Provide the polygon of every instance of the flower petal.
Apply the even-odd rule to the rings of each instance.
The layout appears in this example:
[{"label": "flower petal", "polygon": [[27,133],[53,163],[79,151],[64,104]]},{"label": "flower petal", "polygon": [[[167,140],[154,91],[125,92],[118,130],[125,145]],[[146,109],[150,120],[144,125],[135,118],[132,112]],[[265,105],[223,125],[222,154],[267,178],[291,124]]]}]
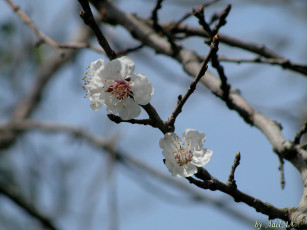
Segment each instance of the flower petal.
[{"label": "flower petal", "polygon": [[127,120],[138,117],[140,115],[141,111],[141,110],[140,106],[135,103],[132,98],[128,98],[124,100],[123,99],[123,104],[122,108],[118,111],[119,115],[123,120]]},{"label": "flower petal", "polygon": [[104,69],[98,73],[100,74],[99,75],[102,79],[107,80],[123,80],[125,76],[125,75],[122,70],[123,70],[122,63],[117,59],[115,59],[106,64]]},{"label": "flower petal", "polygon": [[145,105],[149,103],[154,92],[152,85],[149,80],[144,74],[140,73],[136,73],[132,75],[131,74],[130,86],[131,84],[131,89],[133,92],[134,99],[136,103],[141,105]]},{"label": "flower petal", "polygon": [[97,71],[102,70],[104,67],[104,61],[103,59],[99,59],[95,61],[91,63],[91,64],[89,68],[91,75],[93,76],[95,75]]},{"label": "flower petal", "polygon": [[206,137],[206,135],[202,132],[200,132],[194,129],[186,129],[183,134],[183,140],[185,143],[185,144],[189,143],[192,151],[195,149],[196,150],[201,150],[205,141]]},{"label": "flower petal", "polygon": [[196,166],[192,164],[188,164],[183,166],[179,166],[174,158],[166,158],[165,163],[165,164],[172,175],[172,176],[181,177],[188,177],[193,175],[197,172],[197,168]]},{"label": "flower petal", "polygon": [[122,73],[126,75],[130,75],[133,74],[135,68],[135,64],[134,64],[133,60],[126,56],[124,56],[120,58],[117,59],[121,62],[122,70],[120,71],[124,71]]},{"label": "flower petal", "polygon": [[180,138],[174,133],[170,133],[170,132],[165,134],[164,138],[161,138],[159,142],[160,148],[161,148],[165,151],[169,152],[173,154],[173,152],[177,150],[176,147],[176,145],[177,147],[179,142],[180,144]]},{"label": "flower petal", "polygon": [[209,162],[212,155],[213,151],[209,149],[203,149],[199,151],[194,151],[193,157],[191,163],[198,167],[202,167],[208,163]]}]

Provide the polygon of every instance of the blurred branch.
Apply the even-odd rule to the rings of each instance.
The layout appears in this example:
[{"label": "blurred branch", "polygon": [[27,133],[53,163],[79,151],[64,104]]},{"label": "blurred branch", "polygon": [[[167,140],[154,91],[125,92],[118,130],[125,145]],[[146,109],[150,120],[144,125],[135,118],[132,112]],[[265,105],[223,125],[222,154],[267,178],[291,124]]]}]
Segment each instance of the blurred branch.
[{"label": "blurred branch", "polygon": [[16,122],[5,122],[0,123],[0,133],[5,132],[9,130],[22,131],[30,131],[37,130],[47,132],[65,132],[69,133],[86,141],[90,144],[98,148],[105,150],[109,154],[113,154],[116,160],[120,163],[127,165],[131,165],[143,171],[142,172],[147,174],[162,181],[168,185],[173,186],[187,193],[194,200],[203,202],[212,206],[222,211],[227,214],[232,216],[245,223],[249,225],[254,223],[255,219],[249,217],[244,213],[238,211],[234,208],[232,206],[228,206],[227,203],[221,200],[212,198],[202,193],[195,190],[187,184],[180,181],[176,180],[172,177],[161,172],[128,154],[122,150],[114,150],[113,144],[114,145],[113,141],[107,140],[101,137],[91,133],[89,133],[83,129],[72,125],[55,122],[45,121],[41,121],[24,120]]},{"label": "blurred branch", "polygon": [[303,126],[300,130],[295,137],[293,142],[296,144],[300,144],[300,141],[302,136],[307,133],[307,120],[306,120]]},{"label": "blurred branch", "polygon": [[158,24],[158,9],[159,11],[162,7],[162,4],[163,0],[157,0],[156,3],[156,4],[153,10],[152,9],[152,14],[151,18],[153,21],[154,28],[157,28]]},{"label": "blurred branch", "polygon": [[1,133],[12,132],[22,132],[35,129],[48,132],[68,132],[74,135],[75,136],[82,138],[96,145],[100,146],[104,146],[105,148],[109,148],[108,146],[112,143],[103,139],[94,137],[94,135],[91,135],[82,129],[77,127],[62,123],[57,122],[45,121],[44,122],[29,120],[19,120],[17,121],[11,121],[0,124],[0,135]]},{"label": "blurred branch", "polygon": [[[68,50],[64,51],[65,55],[63,56],[55,55],[45,62],[39,70],[38,74],[37,79],[31,90],[22,98],[16,107],[12,116],[12,121],[21,120],[29,117],[39,103],[42,95],[45,88],[49,82],[62,67],[71,60],[79,53],[79,49],[75,50]],[[7,148],[12,145],[16,138],[19,132],[5,132],[0,134],[0,149]],[[87,30],[86,26],[82,26],[76,34],[72,36],[78,42],[85,42],[90,38],[91,34],[89,30]]]},{"label": "blurred branch", "polygon": [[[269,59],[266,61],[270,62],[269,58],[270,59],[274,59],[274,63],[269,63],[272,64],[280,65],[282,68],[291,70],[302,74],[307,76],[307,66],[293,62],[270,49],[265,46],[265,45],[244,41],[231,36],[219,33],[220,35],[220,42],[230,46],[236,47],[259,55]],[[169,23],[161,23],[162,27],[171,28],[171,32],[176,33],[183,34],[187,37],[196,36],[208,38],[210,37],[208,33],[202,30],[202,28],[181,23],[175,27],[172,28],[173,22]]]},{"label": "blurred branch", "polygon": [[26,14],[25,12],[21,10],[19,6],[18,6],[11,0],[5,0],[8,4],[25,23],[32,29],[41,40],[47,43],[53,47],[62,55],[64,55],[63,54],[57,42],[47,36],[40,30],[38,28]]},{"label": "blurred branch", "polygon": [[73,42],[63,43],[57,42],[43,33],[27,15],[24,11],[22,11],[20,7],[15,4],[12,0],[5,0],[12,9],[20,18],[22,20],[34,31],[38,38],[42,40],[37,44],[41,44],[41,42],[44,42],[48,44],[58,51],[60,55],[65,55],[61,49],[80,49],[87,48],[100,53],[104,53],[104,51],[103,50],[93,46],[88,43],[77,42]]},{"label": "blurred branch", "polygon": [[23,199],[20,195],[17,190],[10,185],[5,183],[0,180],[0,194],[1,194],[8,198],[20,207],[30,215],[36,219],[45,227],[52,230],[58,230],[58,229],[51,220],[47,217],[43,215],[32,206]]},{"label": "blurred branch", "polygon": [[284,162],[283,158],[279,156],[279,166],[278,168],[280,172],[280,179],[281,187],[283,190],[285,186],[285,182],[284,169]]},{"label": "blurred branch", "polygon": [[226,24],[226,19],[231,9],[231,5],[229,3],[224,10],[219,14],[215,17],[215,20],[219,20],[218,21],[212,30],[213,35],[218,33],[220,28]]}]

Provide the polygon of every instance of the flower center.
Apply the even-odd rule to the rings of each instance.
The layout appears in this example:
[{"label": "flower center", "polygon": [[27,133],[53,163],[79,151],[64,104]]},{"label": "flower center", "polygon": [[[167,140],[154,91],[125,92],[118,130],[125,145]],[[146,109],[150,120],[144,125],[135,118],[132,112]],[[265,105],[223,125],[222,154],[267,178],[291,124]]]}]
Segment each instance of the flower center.
[{"label": "flower center", "polygon": [[193,155],[193,152],[187,148],[182,148],[181,144],[180,147],[175,154],[175,159],[176,159],[178,164],[180,165],[178,166],[182,166],[189,163],[192,159]]},{"label": "flower center", "polygon": [[133,94],[131,90],[130,91],[130,87],[129,83],[125,80],[121,81],[114,81],[113,84],[105,91],[113,95],[115,95],[118,100],[122,100],[128,97],[133,97]]}]

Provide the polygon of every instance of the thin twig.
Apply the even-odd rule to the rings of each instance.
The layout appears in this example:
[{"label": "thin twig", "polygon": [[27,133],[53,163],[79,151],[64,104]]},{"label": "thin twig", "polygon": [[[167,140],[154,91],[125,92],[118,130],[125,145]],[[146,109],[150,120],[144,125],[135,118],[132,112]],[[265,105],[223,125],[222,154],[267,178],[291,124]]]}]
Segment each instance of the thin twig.
[{"label": "thin twig", "polygon": [[8,198],[20,207],[30,215],[39,221],[45,227],[52,230],[58,230],[58,229],[50,218],[47,217],[42,214],[32,206],[28,203],[25,200],[18,192],[15,188],[8,184],[3,182],[0,179],[0,193]]},{"label": "thin twig", "polygon": [[199,23],[202,27],[204,31],[208,34],[210,39],[209,44],[215,35],[212,31],[209,25],[206,21],[205,18],[204,9],[204,5],[203,5],[199,7],[199,9],[194,11],[194,16],[199,19],[198,20]]},{"label": "thin twig", "polygon": [[158,19],[158,11],[162,8],[162,4],[163,0],[157,0],[156,3],[156,4],[153,10],[152,9],[152,14],[151,18],[153,21],[154,28],[158,28],[159,30],[158,26],[159,28]]},{"label": "thin twig", "polygon": [[212,65],[217,71],[220,77],[221,81],[221,85],[220,87],[223,92],[223,98],[227,105],[228,105],[231,109],[232,105],[229,95],[231,86],[230,88],[230,86],[227,81],[227,78],[224,72],[224,69],[222,65],[220,65],[220,61],[219,63],[217,52],[212,55]]},{"label": "thin twig", "polygon": [[235,157],[230,173],[227,183],[228,186],[231,186],[237,188],[236,182],[234,178],[234,174],[236,169],[240,163],[240,152],[238,152]]},{"label": "thin twig", "polygon": [[280,179],[281,187],[283,190],[285,186],[285,182],[284,169],[284,161],[282,157],[281,156],[277,156],[279,157],[279,161],[280,163],[278,168],[280,172]]},{"label": "thin twig", "polygon": [[[168,27],[168,30],[171,31],[177,28],[180,24],[191,16],[195,14],[195,10],[190,11],[192,12],[188,12],[183,15],[180,19],[175,22],[172,22],[170,27]],[[205,8],[212,4],[217,2],[221,0],[213,0],[211,1],[201,5],[200,8]],[[218,17],[217,18],[218,20]]]},{"label": "thin twig", "polygon": [[218,40],[219,38],[217,34],[213,39],[212,44],[211,42],[210,50],[204,61],[200,70],[198,74],[192,82],[189,88],[186,93],[182,98],[178,97],[178,102],[174,110],[168,120],[168,125],[173,128],[177,117],[180,113],[185,103],[195,90],[196,88],[196,86],[200,79],[204,76],[206,71],[208,67],[208,62],[217,51],[218,49]]},{"label": "thin twig", "polygon": [[148,125],[152,126],[152,120],[148,119],[136,119],[124,120],[120,118],[120,117],[113,114],[109,114],[107,115],[110,120],[118,124],[124,122],[134,124]]},{"label": "thin twig", "polygon": [[44,42],[48,44],[58,51],[61,55],[65,55],[65,53],[60,49],[80,49],[87,48],[95,51],[101,53],[106,53],[101,49],[93,46],[88,43],[74,42],[63,43],[57,42],[48,36],[43,33],[35,24],[24,11],[22,11],[20,7],[15,4],[12,0],[6,0],[8,4],[16,13],[20,18],[22,20],[32,29],[40,40],[36,45],[40,45],[43,41]]},{"label": "thin twig", "polygon": [[147,113],[149,117],[149,119],[136,119],[124,120],[120,118],[120,117],[113,114],[109,114],[107,115],[110,120],[118,124],[124,122],[134,124],[149,125],[153,127],[154,128],[158,128],[164,134],[168,132],[172,132],[173,130],[166,124],[163,121],[153,106],[150,103],[146,105],[141,105],[141,106]]},{"label": "thin twig", "polygon": [[82,11],[80,12],[80,16],[84,21],[84,23],[90,27],[95,34],[100,45],[104,50],[110,60],[117,58],[117,56],[115,52],[110,46],[107,40],[103,34],[95,20],[90,7],[89,4],[88,0],[78,0],[84,11]]},{"label": "thin twig", "polygon": [[293,142],[296,144],[299,144],[302,136],[307,133],[307,120],[306,120],[303,126],[296,135]]},{"label": "thin twig", "polygon": [[192,183],[201,188],[205,189],[209,189],[213,191],[218,190],[229,195],[234,198],[234,201],[239,202],[243,202],[251,207],[255,208],[255,210],[262,213],[266,215],[271,219],[279,218],[285,221],[289,221],[290,219],[288,211],[288,208],[278,208],[269,203],[262,201],[242,192],[236,188],[230,185],[225,184],[212,176],[210,174],[206,169],[202,168],[197,168],[200,170],[194,175],[201,180],[198,180],[191,177],[187,177],[190,183]]},{"label": "thin twig", "polygon": [[229,4],[218,16],[218,21],[212,30],[213,35],[218,33],[220,28],[226,24],[226,18],[228,15],[231,9],[231,5]]},{"label": "thin twig", "polygon": [[[238,64],[243,63],[261,63],[274,65],[278,65],[284,68],[288,68],[284,66],[290,65],[289,64],[289,60],[281,58],[264,58],[260,56],[253,58],[233,58],[222,56],[220,56],[219,59],[221,61],[230,62],[234,62]],[[305,65],[300,64],[296,63],[291,63],[291,66],[294,68],[298,68],[302,69],[306,68],[307,70],[307,66]]]},{"label": "thin twig", "polygon": [[[268,58],[267,61],[270,62],[270,59],[280,60],[280,63],[275,63],[285,69],[289,69],[307,76],[307,66],[302,64],[296,63],[284,57],[279,54],[268,48],[264,45],[251,42],[244,41],[240,39],[227,35],[219,33],[220,35],[220,42],[230,46],[236,47],[262,56],[263,57]],[[172,32],[175,33],[185,34],[185,37],[198,36],[207,38],[211,38],[209,34],[201,28],[181,23],[177,26],[172,28]],[[173,23],[162,23],[161,25],[165,28],[169,28]]]},{"label": "thin twig", "polygon": [[164,35],[168,40],[171,46],[174,53],[174,54],[176,53],[178,48],[174,40],[173,35],[168,31],[170,30],[165,29],[162,27],[161,27],[159,23],[158,12],[162,7],[162,4],[163,0],[157,0],[156,4],[153,10],[152,9],[152,14],[151,19],[153,22],[153,26],[154,30],[160,34],[160,35]]}]

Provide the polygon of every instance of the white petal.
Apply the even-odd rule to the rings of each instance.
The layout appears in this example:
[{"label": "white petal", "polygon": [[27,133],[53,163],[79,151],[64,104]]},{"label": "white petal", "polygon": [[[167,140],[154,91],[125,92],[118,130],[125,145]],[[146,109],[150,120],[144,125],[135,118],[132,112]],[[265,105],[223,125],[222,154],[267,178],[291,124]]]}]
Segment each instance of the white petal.
[{"label": "white petal", "polygon": [[129,57],[125,56],[122,57],[117,59],[121,62],[123,74],[127,75],[131,75],[134,71],[135,65],[133,61]]},{"label": "white petal", "polygon": [[112,95],[108,93],[104,94],[103,93],[103,98],[104,104],[109,112],[113,113],[114,114],[118,113],[123,107],[123,102],[118,100],[117,99],[115,95]]},{"label": "white petal", "polygon": [[173,146],[177,146],[178,142],[180,142],[180,138],[174,133],[170,133],[170,132],[165,134],[164,138],[161,138],[159,142],[160,148],[171,153],[174,151],[175,151],[173,147]]},{"label": "white petal", "polygon": [[95,111],[101,108],[103,104],[103,102],[99,97],[99,95],[95,95],[91,97],[90,98],[90,104],[91,108]]},{"label": "white petal", "polygon": [[119,115],[123,120],[127,120],[138,117],[140,115],[141,111],[140,106],[135,103],[132,98],[128,98],[124,100],[123,101],[123,105],[120,109],[119,111]]},{"label": "white petal", "polygon": [[136,103],[141,105],[145,105],[149,103],[154,92],[152,85],[149,80],[144,74],[140,73],[136,73],[131,76],[130,85],[131,85],[131,89],[133,92],[134,99]]},{"label": "white petal", "polygon": [[89,69],[92,76],[94,76],[97,71],[104,68],[104,61],[103,59],[99,59],[95,61],[91,63],[91,64]]},{"label": "white petal", "polygon": [[125,76],[126,75],[122,73],[122,68],[123,70],[122,63],[117,59],[115,59],[109,62],[109,63],[105,65],[105,68],[101,71],[100,71],[99,75],[102,79],[111,80],[123,80]]},{"label": "white petal", "polygon": [[197,172],[197,168],[196,166],[192,164],[188,164],[183,166],[179,166],[177,162],[173,157],[173,159],[169,158],[166,158],[165,163],[165,164],[169,170],[172,175],[172,176],[181,177],[187,177],[191,176]]},{"label": "white petal", "polygon": [[190,147],[192,151],[196,148],[196,150],[198,150],[202,149],[204,143],[206,138],[206,135],[202,132],[200,132],[194,129],[186,129],[183,134],[183,140],[185,143],[185,145],[188,144],[192,145]]},{"label": "white petal", "polygon": [[212,155],[213,151],[209,149],[203,149],[199,151],[194,151],[193,156],[191,163],[198,167],[201,167],[205,165],[209,162]]}]

